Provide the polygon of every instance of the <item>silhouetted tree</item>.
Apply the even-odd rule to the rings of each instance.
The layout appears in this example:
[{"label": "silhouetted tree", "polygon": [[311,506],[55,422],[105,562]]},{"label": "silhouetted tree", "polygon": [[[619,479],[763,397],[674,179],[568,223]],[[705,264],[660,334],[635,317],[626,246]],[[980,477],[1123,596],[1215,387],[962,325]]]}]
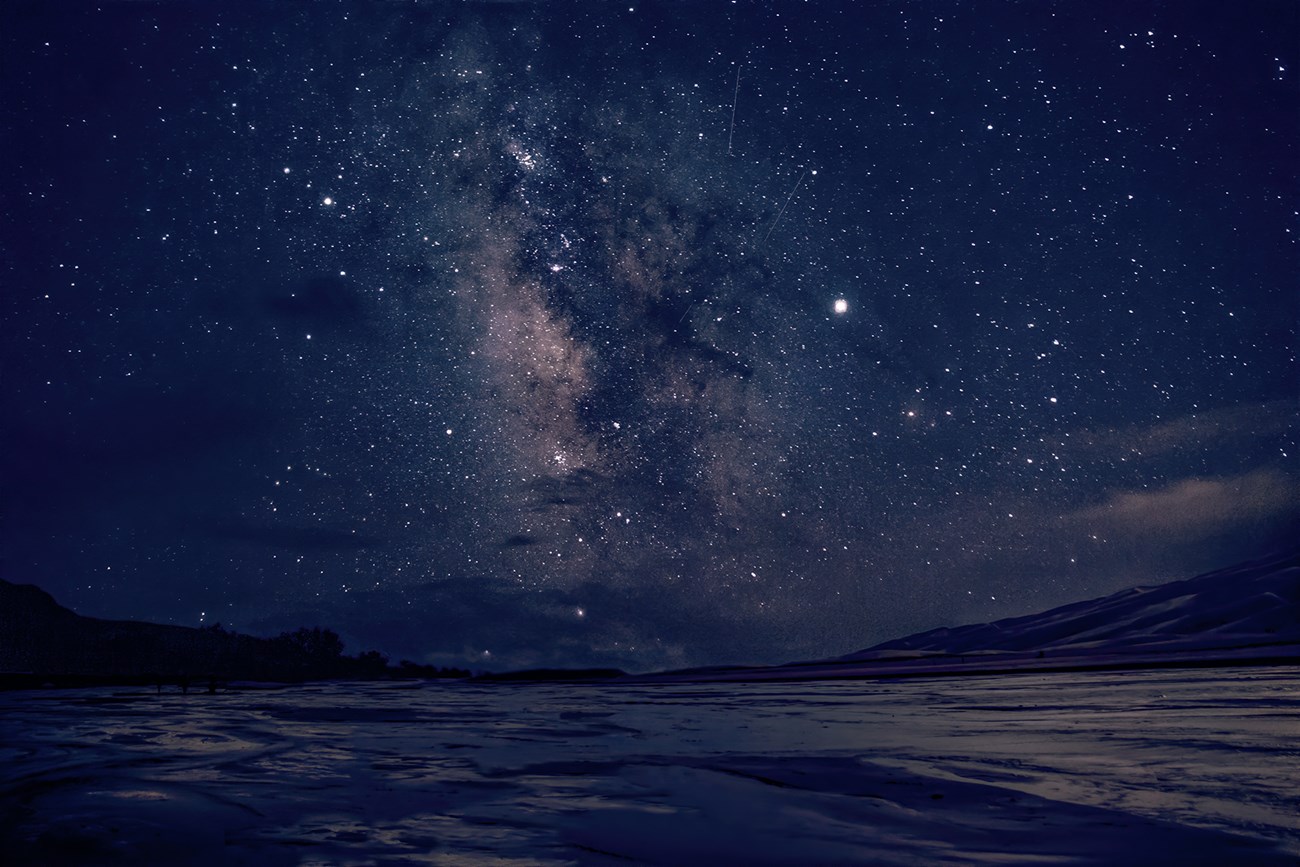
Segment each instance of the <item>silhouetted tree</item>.
[{"label": "silhouetted tree", "polygon": [[336,660],[342,656],[344,646],[340,637],[333,631],[319,627],[304,627],[292,632],[284,632],[275,640],[290,651],[316,662],[324,662]]},{"label": "silhouetted tree", "polygon": [[387,671],[388,657],[376,650],[371,650],[359,654],[356,658],[356,667],[359,673],[364,676],[381,676]]},{"label": "silhouetted tree", "polygon": [[399,662],[398,671],[400,677],[417,678],[465,678],[470,676],[471,672],[462,669],[445,667],[440,668],[430,665],[416,663],[410,660],[403,659]]}]

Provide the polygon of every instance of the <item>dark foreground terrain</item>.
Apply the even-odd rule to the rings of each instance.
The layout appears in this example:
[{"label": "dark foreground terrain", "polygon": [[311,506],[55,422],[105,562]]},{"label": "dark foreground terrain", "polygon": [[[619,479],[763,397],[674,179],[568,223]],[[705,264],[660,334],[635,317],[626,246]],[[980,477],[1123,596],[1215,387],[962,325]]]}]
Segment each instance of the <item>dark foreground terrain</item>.
[{"label": "dark foreground terrain", "polygon": [[1300,676],[1292,668],[1056,674],[785,684],[685,684],[679,685],[327,684],[203,694],[106,689],[0,693],[0,830],[10,864],[834,864],[984,864],[993,863],[1294,865],[1300,854],[1300,800],[1294,780],[1300,761]]}]

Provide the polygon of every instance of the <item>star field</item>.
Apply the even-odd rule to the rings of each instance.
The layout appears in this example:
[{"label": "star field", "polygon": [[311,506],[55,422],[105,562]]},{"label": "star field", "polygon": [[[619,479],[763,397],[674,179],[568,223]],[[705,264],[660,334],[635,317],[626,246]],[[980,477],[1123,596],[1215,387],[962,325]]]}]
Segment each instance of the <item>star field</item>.
[{"label": "star field", "polygon": [[27,7],[4,36],[5,246],[5,578],[38,583],[81,613],[272,631],[319,623],[339,630],[353,652],[370,647],[421,661],[493,667],[601,664],[633,669],[830,656],[919,629],[1007,616],[1230,564],[1284,543],[1296,529],[1297,294],[1295,9],[1291,4],[1094,6],[945,3],[482,4],[391,5]]}]

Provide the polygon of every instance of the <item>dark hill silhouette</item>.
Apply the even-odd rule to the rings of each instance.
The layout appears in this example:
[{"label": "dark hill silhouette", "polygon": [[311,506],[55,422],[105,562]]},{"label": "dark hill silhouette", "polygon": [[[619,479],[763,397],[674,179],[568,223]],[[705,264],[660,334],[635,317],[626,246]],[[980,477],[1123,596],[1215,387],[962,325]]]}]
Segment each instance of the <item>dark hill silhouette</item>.
[{"label": "dark hill silhouette", "polygon": [[33,585],[16,584],[0,579],[0,679],[12,686],[83,682],[149,682],[210,685],[227,680],[282,681],[341,678],[468,676],[469,672],[420,666],[404,661],[400,668],[389,668],[386,657],[371,650],[354,658],[343,655],[343,645],[337,634],[319,627],[305,628],[268,639],[226,631],[219,626],[198,628],[84,617],[58,604],[48,593]]}]

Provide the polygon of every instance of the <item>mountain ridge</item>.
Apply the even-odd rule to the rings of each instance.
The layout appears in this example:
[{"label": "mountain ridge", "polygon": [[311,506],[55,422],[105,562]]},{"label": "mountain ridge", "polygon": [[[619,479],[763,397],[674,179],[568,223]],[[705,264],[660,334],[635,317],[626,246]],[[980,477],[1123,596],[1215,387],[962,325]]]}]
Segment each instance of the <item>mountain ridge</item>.
[{"label": "mountain ridge", "polygon": [[1260,559],[1166,583],[1134,587],[1105,596],[1066,604],[1041,612],[985,623],[935,629],[890,640],[839,658],[854,659],[885,651],[921,651],[965,654],[987,651],[1080,651],[1127,648],[1166,649],[1207,649],[1248,644],[1300,642],[1300,551]]},{"label": "mountain ridge", "polygon": [[634,679],[651,682],[812,680],[817,679],[853,679],[1031,672],[1300,663],[1300,548],[1164,584],[1134,587],[1105,596],[988,623],[938,628],[890,640],[843,656],[767,666],[716,667],[646,675]]},{"label": "mountain ridge", "polygon": [[[920,676],[967,673],[1300,662],[1300,553],[1299,549],[1164,584],[1134,587],[1105,596],[988,623],[938,628],[898,638],[838,657],[760,667],[728,666],[620,677],[618,672],[606,672],[612,679],[638,682],[788,680]],[[0,580],[0,676],[66,676],[179,680],[191,677],[222,677],[253,680],[297,680],[334,674],[381,674],[387,660],[341,657],[341,643],[322,656],[308,629],[271,639],[235,634],[216,627],[198,628],[133,621],[102,620],[75,614],[38,586]]]},{"label": "mountain ridge", "polygon": [[1139,586],[1093,599],[1064,604],[1036,614],[1015,616],[986,623],[934,629],[883,642],[840,658],[846,660],[891,649],[966,654],[992,650],[1006,651],[1087,649],[1127,647],[1238,646],[1243,642],[1300,640],[1300,552],[1295,551],[1160,584]]}]

